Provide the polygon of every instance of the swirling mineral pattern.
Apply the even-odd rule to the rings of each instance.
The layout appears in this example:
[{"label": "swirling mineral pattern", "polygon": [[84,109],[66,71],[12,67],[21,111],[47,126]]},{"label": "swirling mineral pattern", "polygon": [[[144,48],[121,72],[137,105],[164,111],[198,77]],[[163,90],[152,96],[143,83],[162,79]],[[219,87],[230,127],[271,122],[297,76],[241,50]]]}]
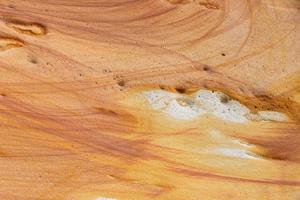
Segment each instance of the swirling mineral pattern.
[{"label": "swirling mineral pattern", "polygon": [[299,16],[300,0],[294,0],[0,0],[0,196],[1,200],[237,200],[300,200],[300,103]]}]

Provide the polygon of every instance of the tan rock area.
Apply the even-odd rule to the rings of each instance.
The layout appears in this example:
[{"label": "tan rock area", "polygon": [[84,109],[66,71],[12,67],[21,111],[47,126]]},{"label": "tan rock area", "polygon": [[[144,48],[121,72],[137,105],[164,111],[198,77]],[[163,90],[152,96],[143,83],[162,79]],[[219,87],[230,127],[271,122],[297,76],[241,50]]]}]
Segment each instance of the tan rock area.
[{"label": "tan rock area", "polygon": [[167,200],[295,200],[300,199],[300,33],[300,1],[295,0],[85,0],[0,0],[0,200],[146,200],[150,199]]}]

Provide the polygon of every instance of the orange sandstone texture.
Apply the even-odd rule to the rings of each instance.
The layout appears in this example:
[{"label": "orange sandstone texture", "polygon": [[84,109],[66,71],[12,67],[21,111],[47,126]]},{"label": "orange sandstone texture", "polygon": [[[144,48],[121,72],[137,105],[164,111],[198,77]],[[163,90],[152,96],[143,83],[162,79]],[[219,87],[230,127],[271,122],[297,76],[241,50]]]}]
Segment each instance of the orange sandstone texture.
[{"label": "orange sandstone texture", "polygon": [[80,0],[0,0],[0,7],[0,170],[0,199],[25,200],[127,200],[141,199],[176,200],[252,199],[269,200],[294,200],[300,198],[300,101],[299,28],[299,0],[264,1],[250,0],[143,0],[139,1],[99,0],[84,1]]}]

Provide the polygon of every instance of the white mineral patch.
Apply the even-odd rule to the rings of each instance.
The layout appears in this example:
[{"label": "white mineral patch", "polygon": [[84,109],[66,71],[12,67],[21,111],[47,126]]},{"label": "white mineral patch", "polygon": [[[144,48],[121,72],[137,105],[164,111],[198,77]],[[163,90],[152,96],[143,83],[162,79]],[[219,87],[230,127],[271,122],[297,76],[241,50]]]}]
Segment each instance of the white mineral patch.
[{"label": "white mineral patch", "polygon": [[252,114],[248,116],[248,119],[255,121],[287,121],[288,119],[288,117],[284,114],[279,112],[273,111],[260,111],[256,114]]},{"label": "white mineral patch", "polygon": [[240,123],[246,122],[247,120],[248,119],[244,116],[249,113],[250,113],[250,110],[245,106],[239,103],[238,101],[234,100],[230,100],[230,98],[226,95],[220,92],[214,92],[207,90],[202,90],[197,92],[195,96],[195,100],[200,102],[204,109],[208,111],[217,117],[230,121]]},{"label": "white mineral patch", "polygon": [[252,144],[247,143],[249,142],[244,141],[228,136],[227,136],[223,134],[218,130],[213,130],[210,132],[210,136],[213,141],[218,142],[224,145],[234,145],[243,148],[249,148],[255,146]]},{"label": "white mineral patch", "polygon": [[222,148],[217,148],[219,149],[215,149],[214,153],[230,157],[235,157],[247,159],[259,159],[261,158],[257,155],[249,151],[241,149]]},{"label": "white mineral patch", "polygon": [[254,145],[247,142],[235,139],[234,138],[233,143],[234,143],[239,145],[243,147],[248,147],[246,148],[254,147]]},{"label": "white mineral patch", "polygon": [[170,102],[171,101],[177,97],[181,97],[178,95],[173,93],[160,90],[155,90],[151,91],[148,91],[143,93],[146,97],[149,103],[152,107],[153,109],[157,110],[165,108]]},{"label": "white mineral patch", "polygon": [[256,114],[252,113],[247,107],[236,100],[233,100],[225,94],[221,92],[206,90],[199,90],[193,97],[189,97],[185,95],[179,94],[174,93],[161,90],[153,90],[144,92],[142,94],[147,100],[150,105],[154,110],[158,110],[163,112],[174,118],[182,120],[191,120],[199,117],[204,114],[210,114],[221,119],[236,123],[244,123],[250,120],[253,121],[285,121],[289,119],[285,114],[273,111],[260,111]]},{"label": "white mineral patch", "polygon": [[245,159],[263,159],[258,155],[257,155],[250,150],[255,146],[255,145],[247,143],[246,141],[240,140],[230,136],[224,134],[223,135],[221,131],[215,129],[210,132],[210,137],[213,141],[209,142],[215,146],[215,148],[210,146],[210,147],[202,149],[201,152],[204,153],[218,155],[229,157],[233,157]]},{"label": "white mineral patch", "polygon": [[[191,104],[185,103],[187,104],[183,104],[185,101],[181,99],[176,99],[171,101],[164,111],[171,116],[177,119],[187,120],[194,119],[205,113],[206,113],[206,111],[200,108],[193,103]],[[186,100],[189,101],[191,100]]]}]

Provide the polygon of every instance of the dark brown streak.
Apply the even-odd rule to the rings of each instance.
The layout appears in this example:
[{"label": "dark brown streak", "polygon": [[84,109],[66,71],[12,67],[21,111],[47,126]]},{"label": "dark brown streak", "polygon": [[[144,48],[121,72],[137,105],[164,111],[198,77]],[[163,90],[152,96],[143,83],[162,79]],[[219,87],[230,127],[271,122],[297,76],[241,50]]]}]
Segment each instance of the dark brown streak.
[{"label": "dark brown streak", "polygon": [[52,130],[45,129],[44,127],[36,127],[37,130],[53,135],[57,136],[61,138],[87,146],[95,150],[103,153],[107,155],[112,155],[120,157],[124,156],[128,159],[131,160],[138,158],[142,156],[143,158],[152,157],[150,154],[139,148],[138,141],[129,141],[117,137],[104,134],[100,131],[96,131],[89,128],[84,127],[79,123],[73,120],[66,118],[62,119],[44,116],[43,118],[35,116],[36,110],[34,108],[21,102],[16,102],[12,100],[10,101],[2,101],[2,105],[17,110],[23,110],[27,111],[25,115],[10,115],[17,120],[19,124],[23,124],[30,127],[32,120],[37,121],[44,121],[43,124],[47,123],[49,126],[49,122],[53,127],[71,127],[75,129],[81,128],[83,130],[79,132],[71,132],[67,134],[61,133],[54,129]]}]

